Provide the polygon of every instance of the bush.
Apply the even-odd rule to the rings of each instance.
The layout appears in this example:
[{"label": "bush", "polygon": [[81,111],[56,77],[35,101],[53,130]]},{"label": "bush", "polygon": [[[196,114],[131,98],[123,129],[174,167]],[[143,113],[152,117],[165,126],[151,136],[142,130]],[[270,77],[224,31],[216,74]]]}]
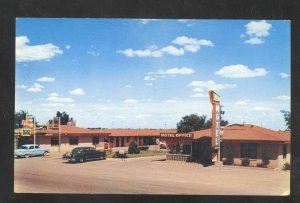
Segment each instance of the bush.
[{"label": "bush", "polygon": [[242,166],[249,166],[250,162],[251,161],[247,158],[243,158],[242,161]]},{"label": "bush", "polygon": [[268,152],[266,151],[264,151],[262,155],[262,160],[261,164],[258,165],[265,168],[269,165],[269,162],[270,164]]},{"label": "bush", "polygon": [[224,165],[233,165],[234,161],[233,153],[230,147],[228,147],[226,148],[227,154],[227,155],[224,161],[223,162]]},{"label": "bush", "polygon": [[116,151],[112,157],[115,158],[128,158],[127,154],[125,153],[120,154],[118,150],[117,153]]},{"label": "bush", "polygon": [[167,149],[166,145],[162,144],[158,145],[160,146],[160,149]]},{"label": "bush", "polygon": [[284,170],[290,170],[290,164],[289,163],[285,163],[283,169]]},{"label": "bush", "polygon": [[132,141],[129,146],[128,150],[128,154],[139,154],[140,152],[140,150],[136,142],[134,141]]},{"label": "bush", "polygon": [[145,151],[149,149],[149,147],[147,146],[138,146],[139,150],[141,151]]}]

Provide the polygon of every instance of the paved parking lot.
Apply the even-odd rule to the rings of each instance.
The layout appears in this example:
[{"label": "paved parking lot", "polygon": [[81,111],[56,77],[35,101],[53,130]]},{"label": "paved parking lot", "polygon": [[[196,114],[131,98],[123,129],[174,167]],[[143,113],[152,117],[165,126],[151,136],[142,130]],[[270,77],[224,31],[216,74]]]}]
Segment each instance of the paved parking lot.
[{"label": "paved parking lot", "polygon": [[20,193],[67,193],[110,194],[192,194],[199,195],[203,194],[216,195],[288,195],[290,181],[290,173],[285,171],[279,171],[268,169],[224,166],[220,167],[215,166],[205,167],[196,163],[190,163],[171,161],[161,161],[166,156],[156,157],[151,157],[132,159],[111,159],[74,164],[67,163],[59,157],[48,156],[50,157],[37,157],[25,159],[15,159],[15,192]]}]

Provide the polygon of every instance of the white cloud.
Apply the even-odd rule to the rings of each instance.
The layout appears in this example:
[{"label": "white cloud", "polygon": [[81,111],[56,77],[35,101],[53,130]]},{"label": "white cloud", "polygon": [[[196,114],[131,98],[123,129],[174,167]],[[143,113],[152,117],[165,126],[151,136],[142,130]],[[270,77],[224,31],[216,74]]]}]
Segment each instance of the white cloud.
[{"label": "white cloud", "polygon": [[122,102],[127,103],[138,103],[138,100],[134,99],[126,99]]},{"label": "white cloud", "polygon": [[189,85],[189,86],[196,87],[204,88],[208,90],[218,90],[230,88],[234,88],[238,86],[235,84],[218,84],[215,82],[211,80],[207,81],[192,81]]},{"label": "white cloud", "polygon": [[89,51],[87,51],[87,55],[88,54],[95,57],[99,56],[101,54],[99,52]]},{"label": "white cloud", "polygon": [[132,85],[125,85],[126,88],[132,88]]},{"label": "white cloud", "polygon": [[52,93],[51,93],[47,96],[52,97],[58,97],[59,95],[59,94],[54,92]]},{"label": "white cloud", "polygon": [[166,47],[165,47],[160,50],[167,53],[168,53],[168,54],[177,56],[184,55],[185,52],[184,51],[182,48],[179,48],[179,49],[171,45]]},{"label": "white cloud", "polygon": [[70,45],[66,45],[65,47],[66,49],[70,49],[72,47]]},{"label": "white cloud", "polygon": [[121,115],[117,115],[116,118],[119,119],[127,119],[129,117],[127,116]]},{"label": "white cloud", "polygon": [[42,82],[51,82],[55,81],[55,78],[51,77],[45,77],[47,76],[39,78],[38,77],[37,81]]},{"label": "white cloud", "polygon": [[75,105],[76,104],[71,103],[73,104],[69,104],[68,106],[73,108]]},{"label": "white cloud", "polygon": [[155,78],[151,76],[147,75],[149,76],[145,76],[144,80],[148,81],[152,80],[150,81],[155,80]]},{"label": "white cloud", "polygon": [[265,37],[269,35],[270,34],[269,31],[271,29],[272,25],[266,22],[266,20],[263,20],[259,21],[252,21],[246,25],[245,26],[247,30],[246,33],[251,36],[260,37]]},{"label": "white cloud", "polygon": [[51,102],[62,103],[70,103],[75,101],[71,98],[69,98],[54,96],[49,96],[46,100]]},{"label": "white cloud", "polygon": [[182,23],[186,23],[192,20],[188,19],[179,19],[178,22]]},{"label": "white cloud", "polygon": [[263,44],[264,42],[263,38],[264,38],[270,35],[269,29],[270,30],[272,26],[271,24],[266,22],[266,20],[262,20],[260,21],[252,21],[249,23],[245,25],[246,29],[246,34],[251,38],[247,40],[246,39],[245,43],[253,45]]},{"label": "white cloud", "polygon": [[289,74],[282,72],[277,75],[281,76],[283,78],[288,78],[289,76]]},{"label": "white cloud", "polygon": [[151,117],[153,115],[151,114],[138,114],[140,115],[136,115],[135,117],[141,119],[143,119],[147,117]]},{"label": "white cloud", "polygon": [[250,38],[250,39],[245,41],[245,43],[254,45],[259,44],[263,44],[264,42],[262,39],[254,37],[255,38]]},{"label": "white cloud", "polygon": [[85,93],[81,88],[77,88],[75,89],[70,91],[69,93],[73,95],[77,95],[81,96],[85,94]]},{"label": "white cloud", "polygon": [[238,65],[233,65],[225,66],[216,72],[214,73],[216,74],[222,76],[220,77],[233,78],[238,78],[257,77],[264,76],[269,72],[262,68],[256,68],[253,70],[244,65],[240,64],[236,64]]},{"label": "white cloud", "polygon": [[44,86],[41,85],[37,83],[34,83],[34,85],[26,89],[26,91],[31,92],[41,92],[44,87]]},{"label": "white cloud", "polygon": [[36,61],[46,60],[47,61],[57,55],[63,54],[63,51],[59,49],[59,47],[54,45],[50,43],[39,45],[28,45],[29,41],[30,42],[27,36],[18,36],[20,37],[16,37],[16,60],[17,62]]},{"label": "white cloud", "polygon": [[40,106],[53,107],[61,107],[65,105],[62,103],[43,103],[39,105],[42,105]]},{"label": "white cloud", "polygon": [[272,111],[273,109],[269,107],[261,106],[257,106],[253,107],[254,112],[255,111],[264,112]]},{"label": "white cloud", "polygon": [[153,83],[146,83],[147,86],[153,86]]},{"label": "white cloud", "polygon": [[171,104],[178,103],[183,103],[181,102],[183,101],[174,99],[171,99],[167,100],[163,100],[164,103],[173,103]]},{"label": "white cloud", "polygon": [[143,24],[149,24],[147,23],[157,21],[160,19],[140,19],[140,22]]},{"label": "white cloud", "polygon": [[122,50],[117,51],[117,53],[123,54],[129,57],[133,57],[137,56],[138,57],[161,57],[163,54],[161,50],[150,50],[152,49],[138,50],[127,49],[122,51]]},{"label": "white cloud", "polygon": [[208,97],[208,94],[198,93],[196,94],[194,94],[189,97],[191,97],[195,98],[204,97]]},{"label": "white cloud", "polygon": [[178,45],[184,46],[185,51],[196,52],[200,49],[201,46],[207,46],[212,47],[215,45],[209,40],[199,39],[193,38],[189,38],[185,36],[180,36],[182,37],[178,37],[171,42]]},{"label": "white cloud", "polygon": [[247,99],[244,99],[246,100],[239,100],[234,103],[237,105],[245,105],[251,100]]},{"label": "white cloud", "polygon": [[181,67],[183,68],[173,68],[165,70],[161,70],[156,72],[151,72],[147,74],[162,75],[189,75],[195,73],[195,71],[191,68],[185,67]]},{"label": "white cloud", "polygon": [[205,90],[203,88],[197,87],[193,89],[193,91],[198,92],[203,92]]},{"label": "white cloud", "polygon": [[28,86],[22,85],[16,85],[16,88],[26,89],[27,87]]},{"label": "white cloud", "polygon": [[153,45],[144,50],[134,50],[130,48],[123,50],[118,50],[117,53],[123,54],[128,57],[162,57],[165,53],[176,56],[180,56],[185,54],[185,50],[191,52],[196,52],[201,49],[199,48],[202,46],[206,46],[213,47],[214,45],[210,40],[198,39],[193,38],[189,38],[185,36],[180,36],[182,37],[178,37],[172,41],[172,43],[182,47],[178,48],[172,45],[170,45],[163,47],[159,49],[156,45]]},{"label": "white cloud", "polygon": [[285,95],[281,95],[281,96],[274,97],[274,99],[283,100],[290,100],[290,96]]}]

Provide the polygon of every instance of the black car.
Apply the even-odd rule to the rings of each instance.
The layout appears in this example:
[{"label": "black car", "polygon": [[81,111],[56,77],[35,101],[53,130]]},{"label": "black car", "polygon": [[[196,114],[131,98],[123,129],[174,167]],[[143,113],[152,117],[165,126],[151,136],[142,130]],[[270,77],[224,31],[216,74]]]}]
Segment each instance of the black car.
[{"label": "black car", "polygon": [[95,160],[93,159],[101,160],[106,159],[106,155],[105,151],[96,150],[92,147],[77,147],[73,149],[71,153],[67,153],[63,155],[63,159],[65,159],[69,161],[70,162],[84,162],[88,160]]}]

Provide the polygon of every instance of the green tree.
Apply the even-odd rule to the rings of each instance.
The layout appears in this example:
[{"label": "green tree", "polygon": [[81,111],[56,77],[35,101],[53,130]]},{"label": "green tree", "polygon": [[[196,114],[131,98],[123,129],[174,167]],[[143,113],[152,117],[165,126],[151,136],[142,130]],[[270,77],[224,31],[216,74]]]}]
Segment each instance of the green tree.
[{"label": "green tree", "polygon": [[59,116],[61,119],[61,125],[67,125],[67,124],[70,120],[69,114],[65,113],[67,112],[62,112],[62,113],[58,111],[57,111],[56,115],[57,119]]},{"label": "green tree", "polygon": [[280,112],[283,114],[284,118],[287,128],[287,130],[291,130],[291,121],[290,112],[289,111],[281,110]]},{"label": "green tree", "polygon": [[128,150],[128,154],[139,154],[140,152],[140,151],[136,142],[134,141],[132,141],[129,146]]},{"label": "green tree", "polygon": [[25,120],[26,119],[26,115],[28,112],[23,110],[19,110],[21,111],[15,113],[15,120],[14,118],[15,124],[15,128],[22,128],[22,120]]},{"label": "green tree", "polygon": [[[190,114],[192,115],[187,115],[183,117],[182,118],[177,125],[177,130],[179,133],[190,132],[200,130],[207,129],[211,128],[212,124],[212,123],[211,119],[206,120],[207,116],[204,115],[200,116],[196,115],[198,114]],[[229,122],[224,120],[221,120],[221,126],[226,125],[228,125]]]}]

